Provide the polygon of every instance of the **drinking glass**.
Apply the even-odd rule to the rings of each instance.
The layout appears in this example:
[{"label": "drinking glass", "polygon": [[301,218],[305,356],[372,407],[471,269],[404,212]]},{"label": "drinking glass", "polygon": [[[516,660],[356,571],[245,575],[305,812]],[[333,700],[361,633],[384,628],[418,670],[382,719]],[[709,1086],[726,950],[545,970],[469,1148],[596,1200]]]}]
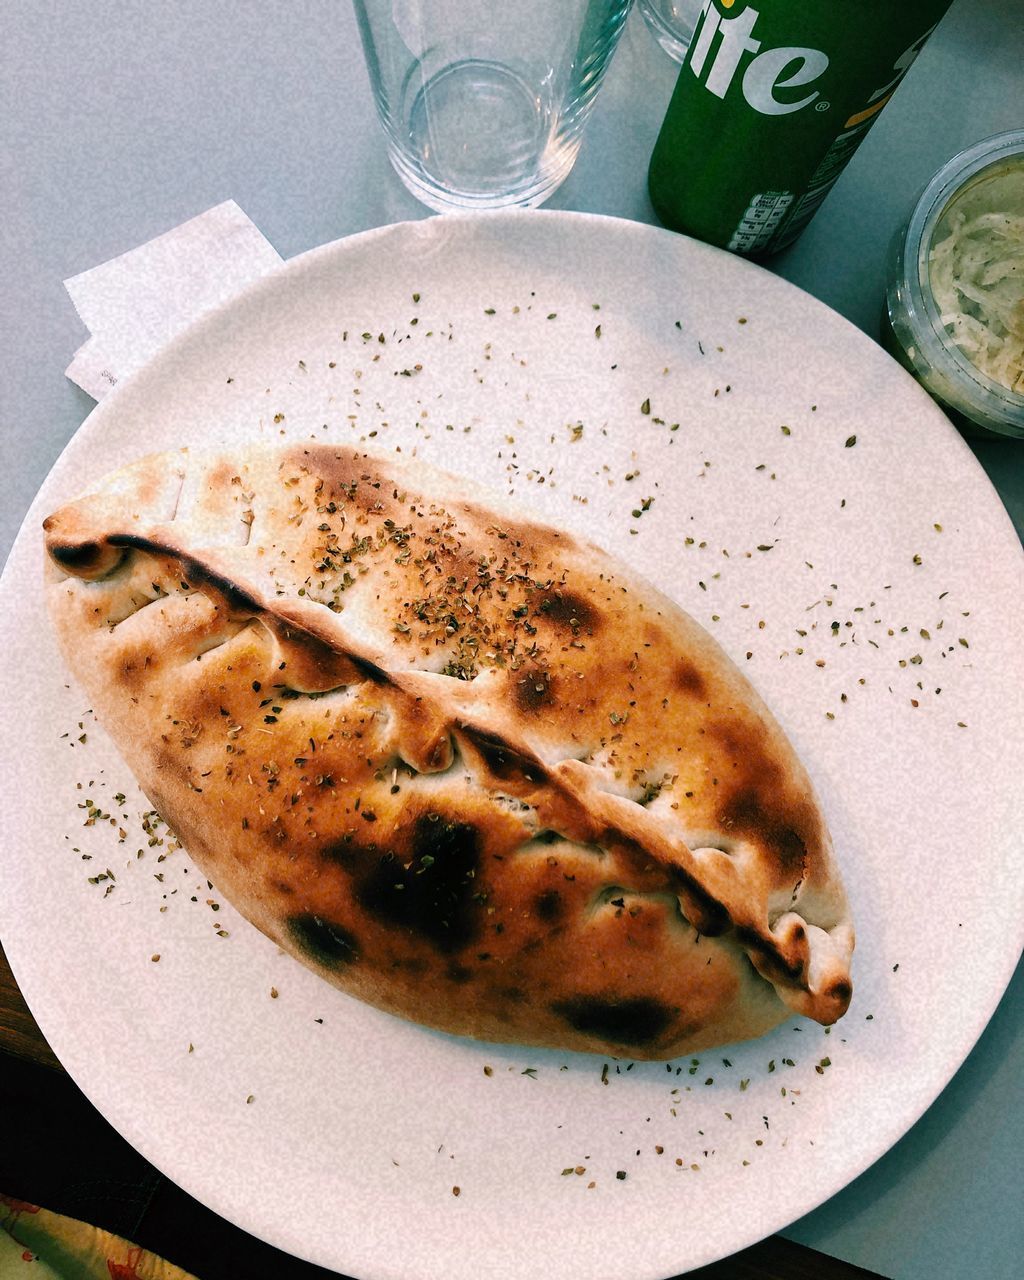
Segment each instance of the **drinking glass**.
[{"label": "drinking glass", "polygon": [[680,63],[684,59],[699,16],[704,6],[704,0],[637,0],[637,6],[645,21],[663,49],[676,61]]},{"label": "drinking glass", "polygon": [[562,183],[574,164],[586,122],[633,0],[353,0],[375,104],[392,164],[407,188],[425,205],[439,211],[540,205]]}]

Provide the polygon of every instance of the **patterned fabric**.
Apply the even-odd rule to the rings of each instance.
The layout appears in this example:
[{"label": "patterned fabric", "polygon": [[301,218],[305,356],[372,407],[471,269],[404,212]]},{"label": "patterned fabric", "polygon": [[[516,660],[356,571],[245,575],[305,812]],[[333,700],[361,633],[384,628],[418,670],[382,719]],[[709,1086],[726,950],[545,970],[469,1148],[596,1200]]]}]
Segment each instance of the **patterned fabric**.
[{"label": "patterned fabric", "polygon": [[52,1212],[44,1208],[0,1194],[0,1280],[196,1280],[192,1276],[144,1249],[96,1227]]}]

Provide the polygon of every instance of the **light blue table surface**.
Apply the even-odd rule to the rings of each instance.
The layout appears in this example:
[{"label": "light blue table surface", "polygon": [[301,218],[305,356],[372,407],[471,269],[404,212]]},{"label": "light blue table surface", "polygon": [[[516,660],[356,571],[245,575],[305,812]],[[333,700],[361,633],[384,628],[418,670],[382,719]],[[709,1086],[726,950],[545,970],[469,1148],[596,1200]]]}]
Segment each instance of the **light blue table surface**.
[{"label": "light blue table surface", "polygon": [[[62,285],[62,280],[139,244],[229,197],[236,200],[284,257],[373,226],[427,216],[390,171],[372,108],[352,11],[346,0],[178,0],[163,6],[140,0],[6,0],[0,45],[0,191],[0,332],[2,336],[0,561],[5,558],[30,502],[55,458],[93,405],[62,373],[85,334]],[[795,1240],[898,1280],[1002,1279],[1024,1274],[1024,1215],[1020,1151],[1024,1148],[1022,1000],[1024,977],[1018,974],[972,1054],[922,1120],[872,1169],[785,1233]],[[804,236],[768,267],[821,299],[873,337],[877,336],[887,243],[918,191],[947,157],[984,136],[1024,124],[1024,0],[958,0]],[[603,88],[575,169],[548,207],[604,213],[655,224],[645,185],[646,166],[677,72],[634,11]],[[973,446],[1018,528],[1024,532],[1024,442]]]}]

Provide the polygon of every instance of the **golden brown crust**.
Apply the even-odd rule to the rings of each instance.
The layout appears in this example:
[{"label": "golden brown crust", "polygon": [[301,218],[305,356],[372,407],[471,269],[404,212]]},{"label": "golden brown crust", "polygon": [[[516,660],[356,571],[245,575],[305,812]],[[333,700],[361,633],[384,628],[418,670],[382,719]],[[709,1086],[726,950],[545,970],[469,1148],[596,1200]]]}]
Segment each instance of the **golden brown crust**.
[{"label": "golden brown crust", "polygon": [[296,446],[226,455],[170,453],[145,458],[46,520],[52,613],[67,659],[148,795],[221,891],[258,927],[343,990],[391,1011],[458,1034],[642,1057],[667,1057],[760,1034],[794,1011],[831,1023],[847,1009],[853,933],[827,830],[805,771],[769,711],[707,633],[675,605],[595,547],[502,508],[455,479],[421,466],[338,448]]}]

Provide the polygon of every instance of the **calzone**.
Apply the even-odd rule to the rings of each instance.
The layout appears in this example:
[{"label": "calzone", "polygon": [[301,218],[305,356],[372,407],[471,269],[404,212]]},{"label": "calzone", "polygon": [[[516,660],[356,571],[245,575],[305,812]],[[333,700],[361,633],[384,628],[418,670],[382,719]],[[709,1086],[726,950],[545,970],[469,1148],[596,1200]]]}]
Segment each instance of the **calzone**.
[{"label": "calzone", "polygon": [[390,1012],[461,1036],[659,1060],[762,1034],[794,1012],[830,1025],[848,1008],[853,930],[826,823],[805,770],[769,709],[708,633],[666,596],[593,544],[545,524],[421,463],[366,455],[353,447],[291,445],[224,452],[173,452],[144,457],[45,520],[50,610],[66,661],[147,796],[218,890],[258,929],[342,991]]}]

